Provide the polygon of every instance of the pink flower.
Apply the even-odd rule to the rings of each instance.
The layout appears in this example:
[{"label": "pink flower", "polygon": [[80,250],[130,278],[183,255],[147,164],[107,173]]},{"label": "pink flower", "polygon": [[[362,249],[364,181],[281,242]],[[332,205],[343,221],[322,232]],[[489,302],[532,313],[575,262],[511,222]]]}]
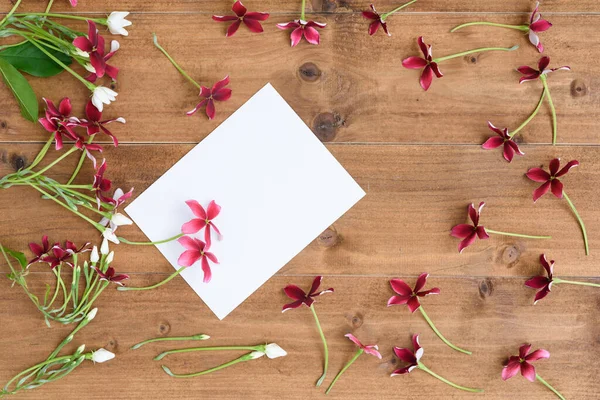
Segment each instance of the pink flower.
[{"label": "pink flower", "polygon": [[129,275],[123,274],[117,274],[114,268],[109,266],[105,273],[98,268],[94,266],[93,267],[100,277],[100,280],[103,281],[112,282],[118,284],[119,286],[123,286],[122,281],[130,278]]},{"label": "pink flower", "polygon": [[[49,242],[48,236],[44,235],[42,238],[42,245],[33,242],[29,243],[29,247],[32,252],[36,256],[28,263],[28,267],[34,263],[38,262],[42,262],[41,259],[48,254],[51,249]],[[58,243],[54,244],[58,246]]]},{"label": "pink flower", "polygon": [[481,202],[478,209],[475,209],[474,205],[470,204],[468,208],[468,213],[473,225],[467,224],[460,224],[453,227],[451,231],[451,235],[456,238],[465,239],[460,242],[458,249],[460,254],[467,247],[474,243],[477,237],[482,240],[490,238],[484,227],[479,225],[479,220],[482,209],[485,205],[485,203]]},{"label": "pink flower", "polygon": [[[113,81],[116,81],[119,71],[119,69],[115,67],[108,64],[107,63],[112,57],[120,47],[119,42],[114,39],[111,43],[111,47],[110,52],[103,56],[104,68],[104,74],[108,75]],[[85,79],[90,82],[95,83],[100,76],[99,76],[97,71],[94,66],[94,71],[90,71],[91,73]]]},{"label": "pink flower", "polygon": [[75,140],[77,139],[77,135],[71,127],[80,125],[80,121],[76,118],[71,116],[72,106],[69,98],[64,98],[60,101],[58,109],[51,100],[44,98],[43,99],[46,104],[45,116],[43,118],[39,118],[39,123],[49,132],[54,134],[55,140],[55,146],[56,150],[60,150],[63,146],[63,135],[68,139]]},{"label": "pink flower", "polygon": [[519,83],[535,80],[539,78],[543,75],[546,75],[552,72],[559,70],[571,70],[569,66],[563,66],[556,68],[547,69],[550,62],[550,58],[546,56],[540,58],[538,62],[538,70],[535,69],[528,66],[522,66],[516,69],[525,76],[520,77]]},{"label": "pink flower", "polygon": [[544,182],[541,186],[533,192],[533,198],[534,202],[551,190],[554,195],[558,198],[563,198],[563,183],[558,179],[568,173],[570,169],[579,165],[579,161],[575,160],[568,162],[565,167],[559,170],[560,164],[560,159],[556,158],[551,161],[549,167],[550,173],[547,172],[540,168],[533,168],[528,171],[526,175],[528,178],[536,182]]},{"label": "pink flower", "polygon": [[394,347],[393,350],[396,356],[401,360],[409,364],[392,372],[391,377],[395,376],[409,373],[413,370],[418,367],[420,360],[424,353],[424,351],[419,342],[419,335],[415,333],[412,337],[413,350],[406,348],[402,348]]},{"label": "pink flower", "polygon": [[221,16],[213,15],[212,19],[219,22],[235,21],[227,29],[226,37],[232,36],[236,33],[242,22],[248,27],[251,32],[258,33],[263,32],[263,28],[259,21],[264,21],[269,18],[269,13],[255,12],[247,12],[247,8],[238,0],[232,5],[232,10],[235,14],[235,16]]},{"label": "pink flower", "polygon": [[98,32],[95,22],[88,20],[88,36],[81,36],[74,39],[73,44],[76,48],[89,55],[90,62],[95,71],[96,77],[99,78],[103,77],[106,71],[106,63],[104,58],[105,54],[105,40]]},{"label": "pink flower", "polygon": [[111,131],[108,130],[104,125],[114,122],[117,122],[125,124],[126,123],[125,119],[121,117],[113,119],[106,120],[102,120],[102,113],[95,107],[91,101],[89,101],[86,106],[86,111],[85,109],[87,119],[82,121],[82,126],[87,127],[87,136],[93,136],[101,131],[112,139],[114,146],[117,147],[118,145],[118,140]]},{"label": "pink flower", "polygon": [[78,0],[69,0],[70,3],[72,7],[76,7],[78,2]]},{"label": "pink flower", "polygon": [[520,370],[522,375],[527,379],[533,383],[536,379],[535,367],[529,363],[541,359],[546,359],[550,357],[550,353],[546,350],[540,349],[530,353],[531,348],[531,344],[523,344],[519,350],[519,356],[511,356],[502,371],[502,379],[506,380],[516,375]]},{"label": "pink flower", "polygon": [[514,141],[512,136],[508,133],[508,128],[500,129],[496,127],[490,122],[488,120],[488,127],[499,136],[490,137],[482,146],[484,149],[488,150],[497,148],[503,145],[503,155],[505,159],[510,163],[514,157],[515,153],[522,156],[525,154],[519,149],[518,144],[514,142]]},{"label": "pink flower", "polygon": [[187,115],[192,115],[198,111],[201,107],[206,106],[206,114],[211,121],[215,116],[215,108],[214,101],[226,101],[231,97],[232,91],[228,88],[224,88],[230,83],[229,76],[227,76],[213,85],[212,89],[202,86],[199,96],[204,99],[199,103],[197,104],[195,108],[187,113]]},{"label": "pink flower", "polygon": [[285,23],[276,24],[278,28],[283,30],[288,29],[293,29],[291,36],[291,46],[294,47],[300,42],[303,36],[310,44],[317,45],[320,43],[320,35],[316,28],[325,28],[326,24],[313,21],[305,21],[300,19],[299,19]]},{"label": "pink flower", "polygon": [[540,53],[544,52],[544,48],[541,42],[537,33],[547,31],[552,25],[549,21],[541,19],[541,15],[538,11],[539,5],[538,1],[534,10],[531,15],[530,19],[529,28],[529,39],[532,44],[537,48]]},{"label": "pink flower", "polygon": [[550,293],[553,280],[553,271],[555,260],[548,262],[544,253],[540,257],[540,262],[545,270],[547,275],[548,276],[537,276],[530,279],[525,282],[525,286],[536,289],[542,289],[537,292],[535,297],[534,304],[545,297]]},{"label": "pink flower", "polygon": [[378,358],[378,359],[382,359],[382,357],[378,350],[378,346],[376,344],[374,345],[364,345],[353,335],[349,333],[345,335],[345,336],[358,346],[363,352],[374,356]]},{"label": "pink flower", "polygon": [[422,36],[418,38],[418,44],[423,54],[424,58],[413,56],[409,57],[403,60],[402,63],[403,67],[411,69],[423,69],[420,79],[420,85],[425,91],[428,90],[433,80],[434,74],[439,78],[443,77],[443,75],[439,68],[437,63],[433,61],[432,54],[432,46],[424,43]]},{"label": "pink flower", "polygon": [[401,305],[406,304],[411,312],[413,313],[421,306],[418,297],[423,297],[432,294],[440,294],[440,288],[433,288],[429,290],[422,291],[426,283],[429,273],[422,273],[417,280],[414,289],[411,289],[409,285],[402,280],[398,279],[392,279],[390,282],[391,287],[399,296],[392,296],[387,303],[388,307],[392,305]]},{"label": "pink flower", "polygon": [[322,295],[326,293],[334,292],[334,288],[330,288],[322,291],[318,291],[320,285],[323,277],[322,276],[318,276],[314,278],[312,285],[308,294],[301,289],[295,285],[288,285],[283,289],[286,295],[294,301],[290,303],[283,306],[282,313],[290,309],[297,308],[304,304],[308,307],[311,307],[314,302],[314,298]]},{"label": "pink flower", "polygon": [[206,243],[210,246],[211,240],[211,228],[214,229],[220,239],[221,235],[219,230],[212,221],[215,218],[219,215],[221,208],[214,200],[209,203],[207,211],[195,200],[188,200],[186,203],[196,217],[197,217],[182,225],[181,230],[183,234],[194,234],[205,228],[204,237]]},{"label": "pink flower", "polygon": [[178,260],[179,265],[187,267],[191,266],[200,259],[202,268],[204,273],[204,277],[203,281],[206,283],[210,282],[212,275],[209,260],[215,264],[219,263],[216,257],[213,253],[208,252],[209,246],[204,242],[198,239],[185,236],[178,239],[178,241],[186,250],[181,254]]},{"label": "pink flower", "polygon": [[363,17],[374,21],[369,25],[369,35],[374,35],[380,26],[388,36],[392,35],[388,32],[387,24],[384,19],[382,19],[380,14],[375,10],[374,4],[370,4],[371,11],[363,11],[362,13]]}]

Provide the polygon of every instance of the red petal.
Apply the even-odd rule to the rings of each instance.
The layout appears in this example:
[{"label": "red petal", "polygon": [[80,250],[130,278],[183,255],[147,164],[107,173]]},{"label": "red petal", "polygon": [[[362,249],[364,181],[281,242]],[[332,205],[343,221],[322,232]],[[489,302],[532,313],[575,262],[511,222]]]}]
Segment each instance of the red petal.
[{"label": "red petal", "polygon": [[362,16],[368,19],[377,20],[379,21],[380,18],[379,15],[371,11],[362,11]]},{"label": "red petal", "polygon": [[236,16],[221,16],[213,15],[212,18],[214,21],[221,22],[226,22],[231,21],[238,20],[238,17]]},{"label": "red petal", "polygon": [[198,103],[194,109],[186,113],[189,116],[193,115],[195,113],[203,106],[208,102],[208,99],[204,99],[199,103]]},{"label": "red petal", "polygon": [[244,24],[248,27],[251,32],[255,33],[259,33],[263,32],[263,28],[261,24],[257,21],[252,19],[244,18],[243,20]]},{"label": "red petal", "polygon": [[219,101],[224,101],[228,100],[231,96],[232,92],[232,90],[228,88],[224,88],[219,90],[215,93],[213,93],[213,99]]},{"label": "red petal", "polygon": [[468,213],[471,220],[475,226],[477,226],[479,222],[479,213],[475,208],[473,204],[471,203],[468,207]]},{"label": "red petal", "polygon": [[506,381],[508,379],[516,375],[519,371],[520,367],[520,363],[517,361],[511,361],[503,368],[502,373],[502,379]]},{"label": "red petal", "polygon": [[523,344],[519,349],[519,357],[520,359],[524,359],[527,355],[531,349],[531,344]]},{"label": "red petal", "polygon": [[545,255],[546,254],[541,254],[540,257],[540,262],[545,270],[548,276],[550,277],[554,274],[553,273],[554,260],[553,260],[549,262],[548,261]]},{"label": "red petal", "polygon": [[503,154],[504,158],[509,162],[511,162],[514,157],[514,149],[510,146],[510,142],[506,142],[504,143]]},{"label": "red petal", "polygon": [[206,226],[206,221],[203,219],[198,219],[193,219],[188,222],[183,224],[181,228],[182,233],[187,234],[194,234],[198,232],[203,228]]},{"label": "red petal", "polygon": [[291,46],[294,47],[299,43],[303,35],[303,29],[300,27],[297,28],[292,31],[292,32],[290,36],[291,40]]},{"label": "red petal", "polygon": [[430,65],[434,73],[438,78],[442,78],[443,76],[442,72],[439,69],[439,67],[437,63],[433,62],[431,62]]},{"label": "red petal", "polygon": [[546,350],[542,349],[539,349],[535,351],[526,356],[525,359],[528,361],[536,361],[540,359],[546,359],[550,357],[550,353]]},{"label": "red petal", "polygon": [[222,89],[230,83],[230,80],[229,75],[227,75],[221,80],[215,83],[212,88],[212,93],[214,96],[214,94]]},{"label": "red petal", "polygon": [[463,250],[475,242],[477,236],[475,232],[474,232],[458,244],[460,245],[459,246],[458,248],[460,254]]},{"label": "red petal", "polygon": [[427,295],[436,294],[440,294],[440,292],[441,292],[439,288],[433,288],[431,289],[426,291],[422,291],[416,294],[420,297],[429,296]]},{"label": "red petal", "polygon": [[497,137],[491,137],[482,144],[482,148],[489,150],[497,148],[502,145],[504,144],[504,139],[500,137],[496,136]]},{"label": "red petal", "polygon": [[427,66],[427,61],[420,57],[412,56],[407,58],[402,61],[402,66],[409,69],[419,69],[423,68]]},{"label": "red petal", "polygon": [[401,360],[407,363],[414,364],[418,363],[417,362],[416,358],[413,352],[413,351],[410,350],[406,348],[402,348],[394,347],[393,350],[395,355]]},{"label": "red petal", "polygon": [[412,296],[409,295],[405,296],[393,296],[388,300],[387,305],[388,307],[392,305],[402,305],[406,304],[411,297]]},{"label": "red petal", "polygon": [[418,293],[425,286],[427,279],[429,275],[428,273],[422,273],[418,278],[416,282],[416,284],[413,291],[414,293]]},{"label": "red petal", "polygon": [[535,289],[539,289],[544,288],[547,284],[548,286],[549,280],[544,276],[537,276],[530,279],[525,282],[525,286]]},{"label": "red petal", "polygon": [[424,43],[423,38],[421,35],[418,39],[418,44],[424,56],[427,60],[430,55],[430,46]]},{"label": "red petal", "polygon": [[420,80],[420,84],[422,88],[426,91],[428,90],[432,82],[434,74],[429,64],[424,69],[421,75]]},{"label": "red petal", "polygon": [[306,39],[310,44],[318,45],[320,42],[320,35],[319,33],[314,27],[310,26],[306,26],[304,30],[304,36]]},{"label": "red petal", "polygon": [[297,301],[284,305],[282,311],[283,312],[287,311],[287,310],[296,308],[300,307],[303,303],[303,301],[301,300],[297,300]]},{"label": "red petal", "polygon": [[523,376],[530,381],[533,382],[536,380],[536,375],[534,366],[527,362],[522,362],[520,367],[522,376]]},{"label": "red petal", "polygon": [[404,282],[403,280],[397,279],[393,279],[389,281],[393,291],[402,296],[410,296],[413,292],[411,287]]},{"label": "red petal", "polygon": [[507,140],[506,144],[507,143],[513,149],[515,153],[521,156],[525,155],[524,154],[520,149],[517,144],[517,143],[512,140]]},{"label": "red petal", "polygon": [[321,276],[316,276],[313,281],[309,292],[309,295],[312,295],[316,293],[321,283],[323,277]]},{"label": "red petal", "polygon": [[547,296],[550,292],[550,290],[548,286],[541,289],[541,290],[537,292],[535,297],[534,300],[534,304],[535,304],[540,300]]},{"label": "red petal", "polygon": [[210,120],[214,119],[215,115],[215,109],[214,102],[212,99],[208,99],[207,104],[206,110],[206,114],[209,119]]},{"label": "red petal", "polygon": [[538,188],[533,192],[533,201],[535,202],[540,198],[547,193],[550,188],[552,182],[548,181],[547,181]]},{"label": "red petal", "polygon": [[527,172],[526,176],[530,179],[536,182],[544,182],[549,181],[551,177],[549,173],[540,168],[532,168]]},{"label": "red petal", "polygon": [[420,307],[420,303],[417,297],[412,297],[407,301],[407,305],[410,311],[413,313]]},{"label": "red petal", "polygon": [[466,238],[474,232],[474,226],[467,224],[461,224],[453,227],[451,231],[451,236],[462,239]]},{"label": "red petal", "polygon": [[244,20],[264,21],[268,19],[270,14],[269,13],[259,12],[249,12],[245,14]]},{"label": "red petal", "polygon": [[551,181],[551,190],[554,195],[555,196],[560,199],[563,197],[563,184],[557,179],[555,179]]},{"label": "red petal", "polygon": [[577,160],[573,160],[569,162],[568,162],[565,167],[564,167],[554,176],[559,177],[564,176],[565,174],[569,172],[571,168],[579,166],[579,162]]},{"label": "red petal", "polygon": [[291,22],[276,24],[276,26],[280,29],[285,29],[296,28],[300,26],[300,24],[295,21],[291,21]]},{"label": "red petal", "polygon": [[60,114],[64,116],[68,116],[71,114],[72,108],[70,100],[67,96],[60,101],[58,109]]},{"label": "red petal", "polygon": [[235,2],[232,7],[232,11],[239,17],[242,17],[246,14],[247,10],[247,9],[239,0]]},{"label": "red petal", "polygon": [[522,66],[516,69],[524,75],[539,75],[539,71],[536,70],[528,66]]},{"label": "red petal", "polygon": [[105,67],[106,65],[104,59],[97,51],[95,52],[90,53],[90,62],[93,67],[94,67],[96,75],[100,78],[104,76],[105,72]]},{"label": "red petal", "polygon": [[548,66],[550,62],[550,58],[546,56],[545,56],[541,58],[540,59],[538,63],[538,68],[540,72],[545,70]]},{"label": "red petal", "polygon": [[381,25],[381,23],[379,19],[377,19],[370,24],[368,30],[369,35],[374,35],[377,31]]},{"label": "red petal", "polygon": [[560,159],[558,158],[554,158],[556,159],[551,160],[549,164],[549,168],[550,174],[551,176],[555,176],[559,170],[560,166]]},{"label": "red petal", "polygon": [[283,289],[286,295],[290,298],[294,300],[299,300],[304,301],[307,297],[306,293],[296,285],[288,285]]},{"label": "red petal", "polygon": [[73,45],[79,49],[85,52],[91,53],[93,50],[93,46],[91,42],[85,37],[81,36],[76,38],[73,41]]},{"label": "red petal", "polygon": [[188,267],[192,265],[201,258],[200,252],[197,250],[185,250],[180,256],[178,260],[178,264],[181,266],[185,266]]},{"label": "red petal", "polygon": [[549,21],[545,20],[537,20],[539,21],[533,23],[528,27],[532,30],[537,33],[538,32],[543,32],[549,29],[552,25]]},{"label": "red petal", "polygon": [[237,31],[240,26],[242,21],[239,19],[236,20],[236,21],[229,26],[226,33],[226,37],[230,37],[234,35]]}]

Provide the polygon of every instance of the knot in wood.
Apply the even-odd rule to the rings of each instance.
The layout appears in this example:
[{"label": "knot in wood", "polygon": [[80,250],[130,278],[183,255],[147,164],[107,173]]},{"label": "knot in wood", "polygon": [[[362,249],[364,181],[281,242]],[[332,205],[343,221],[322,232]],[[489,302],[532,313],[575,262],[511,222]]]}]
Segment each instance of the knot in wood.
[{"label": "knot in wood", "polygon": [[317,65],[311,62],[308,62],[299,67],[299,74],[301,79],[309,82],[313,82],[318,81],[322,74],[321,70],[317,66]]},{"label": "knot in wood", "polygon": [[489,278],[485,278],[480,282],[479,287],[479,293],[481,298],[483,298],[488,297],[492,295],[494,289],[494,285],[492,280]]},{"label": "knot in wood", "polygon": [[574,97],[581,97],[586,95],[588,91],[587,87],[582,79],[576,79],[571,82],[570,91],[571,89],[571,95]]},{"label": "knot in wood", "polygon": [[336,136],[339,125],[343,124],[341,117],[338,115],[330,112],[326,112],[320,114],[316,116],[313,122],[313,131],[316,136],[323,142],[328,142],[333,140]]},{"label": "knot in wood", "polygon": [[320,234],[318,238],[317,237],[317,241],[322,247],[329,248],[336,246],[339,242],[339,237],[336,231],[333,227],[330,227]]},{"label": "knot in wood", "polygon": [[25,157],[21,155],[13,154],[11,157],[11,164],[14,170],[18,171],[22,169],[27,165],[27,161]]},{"label": "knot in wood", "polygon": [[159,325],[159,333],[163,335],[165,335],[169,333],[171,329],[171,327],[169,323],[167,322],[161,322]]},{"label": "knot in wood", "polygon": [[503,262],[507,264],[512,264],[519,260],[520,253],[519,249],[514,245],[510,245],[504,249],[502,256]]},{"label": "knot in wood", "polygon": [[351,323],[354,329],[356,329],[363,325],[363,318],[362,314],[358,313],[356,313],[351,319]]},{"label": "knot in wood", "polygon": [[2,129],[6,129],[8,125],[6,121],[2,120],[1,122],[0,120],[0,128]]},{"label": "knot in wood", "polygon": [[115,339],[110,339],[105,347],[106,347],[106,349],[114,353],[118,347],[118,341]]}]

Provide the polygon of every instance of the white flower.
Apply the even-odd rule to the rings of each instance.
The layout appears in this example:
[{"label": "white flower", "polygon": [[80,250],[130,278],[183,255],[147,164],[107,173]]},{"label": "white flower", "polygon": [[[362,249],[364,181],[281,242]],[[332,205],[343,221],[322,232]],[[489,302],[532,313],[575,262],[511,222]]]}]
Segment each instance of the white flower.
[{"label": "white flower", "polygon": [[265,346],[265,352],[268,358],[272,359],[285,356],[287,355],[287,352],[278,345],[275,343],[270,343]]},{"label": "white flower", "polygon": [[75,48],[75,53],[80,56],[85,58],[89,58],[89,53],[82,50],[78,48]]},{"label": "white flower", "polygon": [[107,105],[116,100],[118,93],[110,89],[103,86],[98,86],[93,90],[92,101],[93,105],[101,112],[103,111],[103,105],[107,103]]},{"label": "white flower", "polygon": [[95,263],[97,263],[99,260],[99,255],[97,246],[94,246],[91,253],[90,258],[90,262]]},{"label": "white flower", "polygon": [[94,352],[92,352],[91,360],[94,362],[98,363],[102,363],[110,360],[114,358],[115,354],[103,348],[100,349]]},{"label": "white flower", "polygon": [[111,251],[108,255],[106,259],[106,264],[108,264],[112,263],[112,262],[114,258],[114,251]]},{"label": "white flower", "polygon": [[128,31],[123,27],[131,26],[132,22],[125,19],[129,14],[129,12],[112,12],[107,19],[108,30],[112,33],[110,34],[128,36]]},{"label": "white flower", "polygon": [[119,244],[120,242],[118,238],[115,234],[112,229],[106,227],[102,234],[104,238],[116,244]]},{"label": "white flower", "polygon": [[100,250],[101,254],[105,255],[109,253],[109,247],[107,238],[104,238],[102,242]]},{"label": "white flower", "polygon": [[251,353],[250,352],[249,359],[256,359],[261,357],[265,355],[265,353],[261,351],[255,351]]},{"label": "white flower", "polygon": [[94,308],[87,314],[86,318],[88,322],[89,322],[94,319],[97,313],[98,309],[99,308]]},{"label": "white flower", "polygon": [[124,215],[120,213],[117,213],[113,214],[110,221],[111,221],[111,226],[113,223],[115,227],[126,225],[132,225],[133,221]]}]

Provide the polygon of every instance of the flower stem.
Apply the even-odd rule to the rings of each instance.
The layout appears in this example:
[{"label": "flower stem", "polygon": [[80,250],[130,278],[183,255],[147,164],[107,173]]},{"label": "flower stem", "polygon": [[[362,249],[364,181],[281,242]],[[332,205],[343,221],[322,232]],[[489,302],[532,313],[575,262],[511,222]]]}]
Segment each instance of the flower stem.
[{"label": "flower stem", "polygon": [[418,0],[412,0],[394,9],[393,10],[386,13],[381,14],[380,19],[383,21],[385,21],[387,17],[393,14],[410,5],[416,2]]},{"label": "flower stem", "polygon": [[153,33],[153,40],[154,44],[168,59],[179,72],[189,81],[193,84],[199,89],[201,89],[201,85],[199,84],[184,71],[177,63],[167,52],[162,46],[158,43],[156,34]]},{"label": "flower stem", "polygon": [[45,13],[48,14],[53,4],[54,0],[49,0],[48,4],[46,8]]},{"label": "flower stem", "polygon": [[51,135],[48,140],[38,154],[32,163],[28,168],[30,170],[39,164],[39,163],[44,157],[52,143],[55,137]]},{"label": "flower stem", "polygon": [[545,75],[540,75],[540,78],[543,84],[551,111],[552,117],[553,131],[553,135],[552,144],[556,146],[557,134],[557,121],[556,110],[553,103]]},{"label": "flower stem", "polygon": [[497,27],[513,29],[522,31],[526,32],[530,30],[528,25],[515,25],[503,24],[490,22],[480,21],[475,22],[471,22],[459,25],[453,28],[450,32],[454,32],[465,27],[479,25],[483,25]]},{"label": "flower stem", "polygon": [[[74,180],[76,178],[82,167],[86,157],[86,152],[82,151],[79,161],[75,169],[70,178],[66,184],[66,185],[70,185]],[[90,136],[90,137],[87,142],[88,145],[92,143],[94,136]]]},{"label": "flower stem", "polygon": [[73,147],[70,149],[50,164],[44,168],[39,171],[35,172],[35,173],[24,178],[20,181],[27,181],[40,175],[47,171],[74,152],[78,150],[76,147]]},{"label": "flower stem", "polygon": [[199,334],[190,336],[182,337],[162,337],[149,339],[136,344],[130,348],[133,350],[137,349],[146,344],[157,342],[168,341],[177,341],[200,340],[206,340],[210,339],[210,336],[203,334]]},{"label": "flower stem", "polygon": [[553,280],[553,284],[558,284],[562,283],[576,285],[587,286],[596,287],[600,287],[600,284],[597,284],[589,282],[583,282],[566,280],[555,278]]},{"label": "flower stem", "polygon": [[318,380],[316,384],[317,387],[321,386],[326,376],[328,368],[328,346],[324,334],[314,307],[314,303],[309,307],[313,314],[324,348],[324,359],[323,374]]},{"label": "flower stem", "polygon": [[540,99],[536,107],[530,116],[518,127],[510,134],[510,137],[513,137],[531,121],[539,111],[543,102],[543,101],[546,96],[546,91],[547,90],[543,89]]},{"label": "flower stem", "polygon": [[306,0],[302,0],[301,10],[301,14],[300,18],[301,20],[305,20],[305,12]]},{"label": "flower stem", "polygon": [[548,383],[536,373],[536,379],[538,380],[545,386],[549,389],[555,394],[562,400],[566,400],[562,394],[555,389]]},{"label": "flower stem", "polygon": [[567,195],[563,189],[563,196],[569,205],[575,216],[581,228],[582,233],[583,235],[585,250],[586,255],[589,255],[589,250],[588,239],[586,229],[584,223],[574,205],[570,199]]},{"label": "flower stem", "polygon": [[11,17],[19,6],[22,0],[17,0],[17,1],[12,8],[8,13],[0,22],[0,27]]},{"label": "flower stem", "polygon": [[202,347],[188,348],[178,349],[166,351],[160,354],[153,359],[156,360],[161,360],[168,355],[173,354],[192,352],[199,351],[221,351],[238,350],[257,351],[257,346],[217,346],[215,347]]},{"label": "flower stem", "polygon": [[455,350],[465,354],[471,355],[472,353],[471,351],[465,350],[454,345],[445,338],[439,331],[435,326],[424,310],[422,306],[421,305],[418,309],[432,329],[441,340],[450,347]]},{"label": "flower stem", "polygon": [[444,378],[432,371],[427,367],[419,361],[418,362],[418,368],[426,372],[440,380],[445,383],[453,387],[464,391],[473,392],[479,393],[485,391],[482,389],[474,388],[470,388],[458,385]]},{"label": "flower stem", "polygon": [[247,361],[253,359],[250,356],[250,352],[236,359],[215,367],[202,371],[194,373],[186,374],[176,374],[172,373],[170,369],[164,365],[162,365],[163,370],[171,377],[180,378],[188,378],[195,377],[208,374],[231,366],[241,362]]},{"label": "flower stem", "polygon": [[[73,15],[67,14],[53,13],[49,13],[49,8],[47,8],[46,12],[42,13],[18,13],[13,15],[17,17],[34,16],[52,17],[56,18],[69,19],[85,21],[89,20],[101,24],[106,25],[106,19],[100,18],[90,18]],[[52,5],[53,0],[50,0],[48,7]]]},{"label": "flower stem", "polygon": [[178,239],[184,235],[185,234],[181,233],[169,238],[163,240],[152,242],[133,242],[123,238],[119,237],[118,239],[124,243],[126,244],[133,245],[154,245],[166,243],[173,241]]},{"label": "flower stem", "polygon": [[144,287],[131,287],[119,286],[116,290],[123,291],[138,291],[151,290],[161,286],[165,284],[180,274],[186,267],[182,267],[162,281],[156,284],[150,286]]},{"label": "flower stem", "polygon": [[352,358],[340,371],[331,383],[326,391],[327,395],[332,389],[334,385],[341,376],[356,360],[364,351],[364,350],[359,348],[355,354]]},{"label": "flower stem", "polygon": [[431,61],[438,63],[451,59],[479,52],[490,51],[512,51],[516,50],[520,46],[516,45],[509,48],[497,47],[479,48],[466,51],[434,59]]},{"label": "flower stem", "polygon": [[535,239],[550,239],[553,237],[549,236],[543,236],[527,235],[514,233],[497,231],[486,228],[486,232],[493,234],[508,236],[524,238]]}]

